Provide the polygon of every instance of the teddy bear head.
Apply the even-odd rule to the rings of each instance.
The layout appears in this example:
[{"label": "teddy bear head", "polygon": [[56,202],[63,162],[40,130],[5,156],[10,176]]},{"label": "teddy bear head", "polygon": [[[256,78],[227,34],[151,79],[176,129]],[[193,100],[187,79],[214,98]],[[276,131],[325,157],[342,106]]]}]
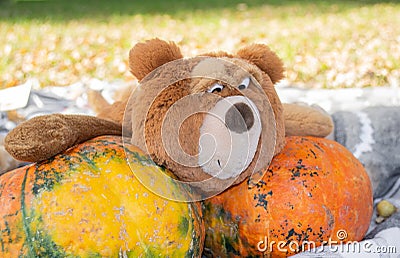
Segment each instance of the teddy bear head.
[{"label": "teddy bear head", "polygon": [[283,78],[283,63],[266,45],[255,44],[242,48],[235,55],[224,52],[209,53],[191,58],[184,58],[176,43],[154,39],[136,45],[130,50],[129,61],[131,72],[139,81],[139,85],[130,97],[124,115],[123,128],[132,143],[147,152],[156,163],[169,169],[179,180],[210,194],[215,194],[252,176],[256,179],[268,166],[272,157],[283,148],[285,141],[285,134],[283,112],[281,103],[274,88],[274,84]]}]

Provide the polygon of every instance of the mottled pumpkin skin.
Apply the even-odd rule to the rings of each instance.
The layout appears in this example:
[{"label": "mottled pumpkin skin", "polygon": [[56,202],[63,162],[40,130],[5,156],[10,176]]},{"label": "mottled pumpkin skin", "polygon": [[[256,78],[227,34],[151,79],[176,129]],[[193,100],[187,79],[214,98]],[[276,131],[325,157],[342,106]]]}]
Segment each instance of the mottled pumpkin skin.
[{"label": "mottled pumpkin skin", "polygon": [[[175,202],[164,199],[147,190],[134,176],[125,159],[125,153],[121,137],[103,136],[79,145],[47,161],[18,169],[0,176],[0,257],[153,257],[157,256],[184,257],[200,257],[204,240],[204,226],[200,206],[194,203]],[[148,160],[140,150],[125,143],[126,151],[131,160],[131,168],[152,173],[167,173],[165,171]],[[172,181],[156,182],[159,187],[179,190]]]},{"label": "mottled pumpkin skin", "polygon": [[[284,257],[301,251],[303,245],[305,250],[313,246],[307,245],[305,241],[314,241],[317,247],[330,238],[332,242],[342,240],[343,229],[347,232],[347,237],[342,241],[357,241],[362,239],[368,229],[373,209],[371,184],[366,172],[361,164],[347,149],[335,142],[325,139],[309,137],[288,137],[285,149],[273,159],[262,180],[252,187],[246,182],[231,188],[219,195],[205,201],[203,206],[206,228],[205,256],[213,257]],[[277,244],[280,240],[282,243],[280,247],[283,251],[278,251]],[[276,244],[269,246],[274,240]]]}]

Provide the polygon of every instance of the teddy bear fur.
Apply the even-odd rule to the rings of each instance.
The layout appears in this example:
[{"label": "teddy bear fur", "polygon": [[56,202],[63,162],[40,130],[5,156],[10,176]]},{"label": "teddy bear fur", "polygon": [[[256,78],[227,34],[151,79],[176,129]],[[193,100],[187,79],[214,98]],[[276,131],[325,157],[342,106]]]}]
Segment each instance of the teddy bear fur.
[{"label": "teddy bear fur", "polygon": [[[192,94],[198,94],[204,92],[215,81],[211,80],[193,78],[194,73],[201,74],[201,63],[195,59],[188,60],[174,70],[164,69],[159,71],[155,77],[144,78],[157,68],[168,62],[180,59],[182,56],[175,44],[155,39],[150,42],[137,44],[130,52],[130,67],[133,74],[137,77],[141,84],[132,97],[131,104],[126,105],[134,110],[132,118],[132,143],[143,149],[147,149],[155,162],[169,168],[183,181],[198,181],[211,180],[206,188],[210,190],[213,186],[222,186],[217,188],[223,188],[224,182],[205,173],[198,168],[186,166],[174,161],[161,145],[162,140],[162,122],[167,113],[178,100]],[[276,133],[274,154],[279,153],[285,143],[285,132],[282,106],[274,88],[274,83],[283,78],[283,65],[280,59],[265,45],[255,44],[239,50],[236,56],[224,52],[208,53],[201,56],[216,57],[225,59],[243,68],[256,78],[267,96],[272,108],[276,123]],[[186,136],[180,141],[185,152],[194,155],[198,154],[199,131],[192,129],[200,127],[204,119],[202,113],[194,116],[189,120],[182,124],[181,135]],[[235,68],[220,70],[214,65],[212,76],[222,77],[227,74],[229,78],[235,78]],[[225,87],[218,95],[223,97],[242,95],[237,89],[230,87]],[[256,165],[254,161],[245,172],[241,174],[234,182],[229,183],[237,184],[250,176]],[[218,99],[211,96],[205,97],[199,97],[204,106],[213,106]],[[162,90],[163,85],[169,85],[166,80],[173,82],[181,76],[191,79],[180,80],[169,86],[167,90]],[[178,124],[178,121],[171,121],[166,124]],[[264,139],[272,139],[270,135],[264,135]],[[260,154],[264,157],[265,153],[257,153],[256,160]],[[265,71],[261,70],[257,65],[258,62]],[[176,139],[176,137],[164,137],[168,139]],[[164,52],[168,55],[160,57]],[[269,63],[269,66],[262,63]],[[142,122],[146,120],[146,125]],[[271,77],[267,73],[271,73]],[[207,73],[203,75],[211,75]]]},{"label": "teddy bear fur", "polygon": [[[34,162],[46,159],[78,143],[99,135],[112,134],[120,135],[124,133],[130,135],[132,143],[147,151],[155,162],[170,169],[180,180],[192,182],[208,181],[200,187],[209,191],[217,191],[230,185],[239,183],[256,171],[267,168],[269,161],[263,161],[263,157],[278,154],[285,144],[285,135],[311,135],[324,137],[332,131],[333,125],[329,116],[311,107],[298,105],[282,105],[273,85],[284,77],[283,63],[273,51],[263,44],[253,44],[241,49],[234,55],[222,51],[209,53],[180,63],[173,69],[157,69],[170,62],[182,59],[183,56],[176,43],[156,39],[136,44],[131,50],[129,56],[129,64],[131,72],[139,80],[140,85],[131,96],[104,107],[96,117],[58,114],[36,117],[21,124],[7,135],[5,142],[7,151],[17,159]],[[172,119],[168,124],[181,123],[181,129],[178,135],[168,135],[167,145],[174,146],[174,140],[179,139],[179,143],[186,154],[194,156],[198,154],[200,133],[196,128],[200,128],[205,118],[205,114],[196,114],[184,121],[178,119],[180,110],[171,108],[180,99],[195,94],[193,101],[201,102],[203,106],[209,109],[222,98],[244,95],[237,89],[233,87],[244,71],[252,75],[260,85],[269,102],[264,104],[258,95],[249,93],[252,100],[260,103],[258,107],[262,116],[271,112],[275,121],[274,135],[268,130],[263,130],[257,152],[248,168],[234,180],[223,180],[211,176],[198,168],[188,168],[170,157],[162,145],[163,121],[168,113]],[[207,94],[203,93],[216,81],[212,79],[197,77],[210,75],[224,78],[227,82],[222,91],[216,94]],[[219,67],[217,63],[210,71],[210,63],[216,58],[232,64]],[[263,128],[267,128],[269,123],[262,118]],[[272,151],[263,147],[265,145],[275,147]],[[188,79],[175,81],[183,76]],[[181,109],[190,109],[190,105]]]},{"label": "teddy bear fur", "polygon": [[47,159],[67,149],[67,148],[97,136],[111,134],[109,135],[120,134],[122,126],[111,121],[97,119],[96,117],[83,115],[73,115],[51,114],[53,115],[39,116],[24,122],[8,133],[5,139],[5,148],[13,157],[19,160],[30,162],[35,162]]},{"label": "teddy bear fur", "polygon": [[[284,127],[286,136],[309,136],[324,137],[330,134],[333,130],[333,122],[329,114],[328,114],[317,105],[309,106],[303,103],[282,103],[284,118]],[[168,62],[182,58],[184,57],[176,44],[172,42],[168,43],[159,39],[155,39],[144,43],[138,43],[130,52],[129,64],[131,73],[140,81],[153,70]],[[262,51],[263,45],[259,44],[250,46],[242,49],[237,52],[237,56],[246,59],[255,64],[269,76],[273,84],[280,81],[283,77],[284,69],[282,61],[270,49],[266,54]],[[132,90],[128,88],[122,93],[120,93],[121,97],[112,105],[107,105],[105,100],[100,95],[96,95],[96,99],[91,101],[91,105],[97,109],[98,117],[113,121],[119,124],[123,123],[125,109]],[[233,58],[234,55],[221,51],[204,54],[204,56]],[[275,105],[274,99],[278,97],[275,92],[269,92],[269,96]],[[269,60],[268,65],[262,60]],[[273,58],[267,57],[268,53]]]}]

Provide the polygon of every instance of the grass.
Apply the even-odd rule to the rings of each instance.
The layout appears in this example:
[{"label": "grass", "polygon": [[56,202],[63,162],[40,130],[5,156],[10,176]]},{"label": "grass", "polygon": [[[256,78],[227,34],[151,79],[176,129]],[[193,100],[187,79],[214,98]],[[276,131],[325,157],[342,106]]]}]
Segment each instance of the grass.
[{"label": "grass", "polygon": [[49,85],[66,85],[80,81],[85,81],[93,77],[108,81],[133,79],[128,70],[127,59],[128,51],[136,42],[155,37],[177,41],[186,57],[214,50],[223,50],[234,52],[242,46],[255,42],[265,42],[283,59],[287,69],[287,81],[297,85],[322,88],[381,86],[400,83],[400,1],[332,1],[254,0],[250,1],[230,0],[221,1],[201,0],[180,1],[176,0],[128,1],[88,0],[84,1],[72,0],[24,1],[0,0],[0,88],[8,87],[22,83],[31,78],[37,78],[42,86]]}]

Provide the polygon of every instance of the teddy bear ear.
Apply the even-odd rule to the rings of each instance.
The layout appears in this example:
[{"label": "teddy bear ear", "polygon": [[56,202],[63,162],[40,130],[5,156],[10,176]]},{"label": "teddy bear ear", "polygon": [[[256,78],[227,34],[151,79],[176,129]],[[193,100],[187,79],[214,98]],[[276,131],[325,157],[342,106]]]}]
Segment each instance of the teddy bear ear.
[{"label": "teddy bear ear", "polygon": [[183,58],[179,48],[174,42],[167,42],[157,38],[148,40],[143,43],[138,43],[130,50],[129,55],[129,65],[131,73],[140,81],[148,74],[152,71],[158,67],[171,61]]},{"label": "teddy bear ear", "polygon": [[266,45],[262,44],[252,44],[241,49],[236,53],[239,57],[247,60],[259,67],[263,71],[268,74],[271,80],[274,84],[284,78],[284,69],[282,60]]}]

